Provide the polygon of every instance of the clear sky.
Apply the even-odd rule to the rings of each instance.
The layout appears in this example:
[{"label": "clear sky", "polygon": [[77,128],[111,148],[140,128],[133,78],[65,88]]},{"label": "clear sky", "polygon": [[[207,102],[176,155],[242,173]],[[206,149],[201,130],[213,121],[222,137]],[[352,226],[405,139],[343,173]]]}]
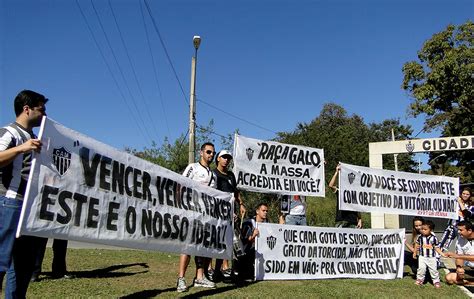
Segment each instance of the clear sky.
[{"label": "clear sky", "polygon": [[[458,25],[474,18],[474,0],[447,1],[431,0],[314,0],[211,1],[183,0],[147,1],[154,23],[143,0],[0,0],[0,118],[2,125],[14,119],[12,100],[21,89],[31,89],[45,94],[50,100],[46,109],[50,117],[68,127],[117,148],[131,147],[137,149],[150,146],[152,139],[160,145],[166,135],[172,141],[188,131],[191,58],[194,54],[193,35],[200,35],[203,40],[198,52],[197,83],[197,123],[204,126],[213,118],[215,132],[224,136],[238,128],[242,135],[259,139],[275,138],[275,132],[294,130],[299,122],[309,122],[317,116],[325,102],[341,104],[351,114],[359,114],[368,122],[378,122],[390,118],[400,118],[402,123],[412,125],[415,134],[421,130],[423,119],[406,118],[406,113],[410,100],[401,88],[403,64],[415,58],[424,41],[450,24]],[[437,133],[423,134],[418,137],[439,137]],[[224,110],[237,117],[230,116],[220,110]]]}]

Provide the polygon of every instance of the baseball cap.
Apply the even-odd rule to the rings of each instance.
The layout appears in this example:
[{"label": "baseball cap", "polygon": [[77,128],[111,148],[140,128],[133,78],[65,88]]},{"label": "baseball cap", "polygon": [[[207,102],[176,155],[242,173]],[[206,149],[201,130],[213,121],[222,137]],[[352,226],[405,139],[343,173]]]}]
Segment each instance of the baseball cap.
[{"label": "baseball cap", "polygon": [[233,158],[232,154],[230,154],[232,153],[226,150],[222,150],[218,153],[217,158],[218,158],[222,156],[227,155],[231,157],[232,158]]}]

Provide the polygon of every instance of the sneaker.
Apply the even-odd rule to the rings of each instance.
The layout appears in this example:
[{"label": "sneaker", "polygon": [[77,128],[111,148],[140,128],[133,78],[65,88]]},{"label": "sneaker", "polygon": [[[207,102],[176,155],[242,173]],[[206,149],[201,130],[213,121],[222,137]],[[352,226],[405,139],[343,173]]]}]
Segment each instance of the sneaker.
[{"label": "sneaker", "polygon": [[223,277],[223,275],[221,271],[216,270],[212,271],[212,276],[210,272],[208,273],[207,278],[209,280],[215,283],[222,281]]},{"label": "sneaker", "polygon": [[211,288],[215,288],[216,287],[215,283],[209,280],[204,276],[201,280],[195,278],[194,281],[194,286],[197,287]]},{"label": "sneaker", "polygon": [[74,277],[74,276],[68,273],[61,274],[59,273],[52,273],[51,278],[54,279],[73,279]]},{"label": "sneaker", "polygon": [[434,287],[437,289],[441,288],[440,282],[436,282],[435,284],[434,282]]},{"label": "sneaker", "polygon": [[421,286],[423,285],[423,281],[421,280],[417,280],[416,279],[415,284]]},{"label": "sneaker", "polygon": [[177,281],[177,292],[186,292],[188,289],[186,285],[186,282],[184,277],[179,277]]},{"label": "sneaker", "polygon": [[232,275],[232,270],[233,269],[229,268],[227,269],[223,271],[222,272],[222,276],[223,274],[224,278],[230,278]]}]

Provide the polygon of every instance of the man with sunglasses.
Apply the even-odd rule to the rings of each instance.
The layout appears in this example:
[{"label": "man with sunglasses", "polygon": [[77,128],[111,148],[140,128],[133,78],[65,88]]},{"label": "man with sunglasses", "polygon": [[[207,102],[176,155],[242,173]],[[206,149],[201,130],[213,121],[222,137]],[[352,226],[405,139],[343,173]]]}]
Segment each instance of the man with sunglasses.
[{"label": "man with sunglasses", "polygon": [[23,90],[16,97],[14,101],[14,107],[16,118],[14,122],[0,129],[0,251],[0,273],[7,273],[7,278],[5,294],[5,298],[25,298],[34,265],[36,240],[32,237],[25,236],[15,239],[15,235],[19,220],[20,213],[30,170],[33,152],[40,152],[42,144],[32,131],[34,127],[40,126],[43,116],[47,116],[45,105],[49,99],[36,92],[28,90]]},{"label": "man with sunglasses", "polygon": [[[200,158],[199,162],[189,164],[183,173],[183,175],[210,187],[216,188],[216,176],[210,168],[210,166],[214,158],[215,152],[215,148],[213,144],[209,142],[202,144],[200,151]],[[205,270],[209,266],[210,259],[205,257],[199,257],[195,256],[196,270],[196,275],[193,286],[198,287],[215,288],[215,283],[207,279],[205,275]],[[177,292],[184,292],[188,290],[185,280],[185,274],[190,261],[190,255],[182,254],[181,253],[179,263],[179,276],[177,282]]]}]

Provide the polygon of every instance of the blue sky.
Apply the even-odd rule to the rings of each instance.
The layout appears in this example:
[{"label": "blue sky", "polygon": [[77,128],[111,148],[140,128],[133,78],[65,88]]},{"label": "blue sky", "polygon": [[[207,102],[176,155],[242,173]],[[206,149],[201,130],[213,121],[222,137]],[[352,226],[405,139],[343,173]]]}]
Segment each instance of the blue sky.
[{"label": "blue sky", "polygon": [[[390,118],[400,118],[402,123],[412,125],[416,134],[422,127],[423,118],[407,118],[406,113],[410,100],[401,88],[403,63],[414,59],[425,40],[451,23],[457,25],[473,19],[474,1],[363,0],[359,1],[328,0],[314,1],[267,0],[257,1],[199,1],[183,0],[147,1],[165,47],[165,52],[143,0],[96,0],[0,0],[0,104],[0,120],[3,125],[13,119],[12,100],[21,89],[33,89],[51,98],[47,108],[50,117],[68,127],[120,149],[127,147],[139,149],[150,146],[152,139],[160,145],[166,136],[173,140],[186,133],[188,128],[191,57],[195,54],[191,38],[196,34],[203,38],[198,54],[197,83],[197,123],[204,126],[213,118],[215,132],[224,136],[238,128],[242,135],[259,139],[271,139],[280,131],[293,131],[299,122],[309,122],[317,116],[325,102],[334,102],[343,106],[349,113],[361,115],[367,122],[378,122]],[[247,122],[232,117],[212,107],[225,110]],[[436,132],[429,134],[422,133],[418,137],[439,137]]]}]

